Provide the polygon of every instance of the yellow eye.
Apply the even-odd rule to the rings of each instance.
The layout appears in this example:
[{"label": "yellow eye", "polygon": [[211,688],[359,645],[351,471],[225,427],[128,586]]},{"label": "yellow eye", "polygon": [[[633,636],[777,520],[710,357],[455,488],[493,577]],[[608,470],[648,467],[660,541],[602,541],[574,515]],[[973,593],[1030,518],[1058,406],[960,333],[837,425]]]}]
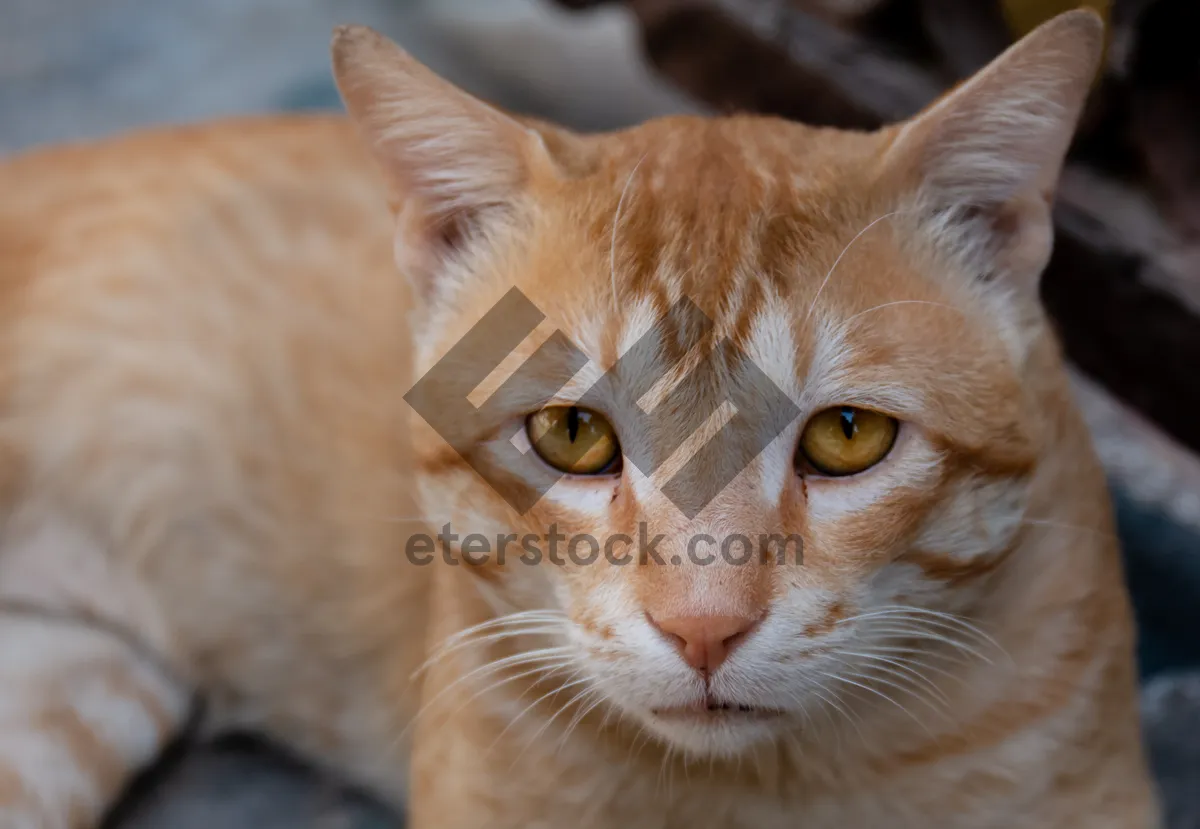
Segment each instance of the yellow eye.
[{"label": "yellow eye", "polygon": [[613,471],[620,458],[619,446],[613,426],[601,415],[591,410],[573,406],[551,406],[529,415],[526,426],[528,435],[534,449],[543,460],[560,471],[580,475],[593,475]]},{"label": "yellow eye", "polygon": [[818,473],[830,476],[847,476],[863,471],[879,463],[891,450],[900,426],[895,419],[877,412],[850,407],[836,407],[819,412],[809,420],[800,438],[799,453]]}]

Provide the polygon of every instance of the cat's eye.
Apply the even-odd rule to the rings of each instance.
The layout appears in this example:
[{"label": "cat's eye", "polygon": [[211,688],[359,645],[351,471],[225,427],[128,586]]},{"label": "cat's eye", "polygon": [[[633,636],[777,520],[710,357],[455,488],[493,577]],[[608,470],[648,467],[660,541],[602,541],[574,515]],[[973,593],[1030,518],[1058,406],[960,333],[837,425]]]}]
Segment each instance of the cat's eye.
[{"label": "cat's eye", "polygon": [[567,473],[579,475],[598,475],[615,471],[620,461],[620,449],[614,429],[608,420],[594,410],[573,406],[550,406],[531,414],[527,419],[526,428],[531,444],[539,456],[554,468]]},{"label": "cat's eye", "polygon": [[803,429],[797,455],[818,473],[829,476],[846,476],[865,471],[883,460],[891,450],[899,430],[898,420],[871,410],[844,406],[824,410],[812,417]]}]

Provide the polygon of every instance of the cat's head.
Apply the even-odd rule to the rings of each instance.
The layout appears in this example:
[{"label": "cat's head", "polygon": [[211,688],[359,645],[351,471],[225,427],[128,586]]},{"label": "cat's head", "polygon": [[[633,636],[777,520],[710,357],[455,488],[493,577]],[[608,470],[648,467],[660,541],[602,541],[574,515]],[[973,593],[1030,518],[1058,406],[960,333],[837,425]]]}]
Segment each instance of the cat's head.
[{"label": "cat's head", "polygon": [[369,29],[343,29],[334,40],[335,69],[346,103],[394,187],[400,267],[416,284],[419,383],[408,398],[422,415],[417,425],[421,503],[432,524],[450,523],[453,555],[487,563],[466,568],[501,612],[524,612],[491,631],[549,632],[560,639],[543,666],[584,668],[588,688],[671,743],[695,752],[731,753],[779,733],[821,705],[854,705],[920,689],[913,655],[937,647],[967,658],[983,644],[967,624],[990,576],[1017,543],[1047,415],[1031,387],[1032,356],[1050,349],[1035,286],[1051,249],[1051,195],[1102,49],[1102,24],[1082,11],[1048,23],[912,121],[871,134],[824,130],[768,118],[667,118],[614,134],[585,136],[511,117],[455,89]]}]

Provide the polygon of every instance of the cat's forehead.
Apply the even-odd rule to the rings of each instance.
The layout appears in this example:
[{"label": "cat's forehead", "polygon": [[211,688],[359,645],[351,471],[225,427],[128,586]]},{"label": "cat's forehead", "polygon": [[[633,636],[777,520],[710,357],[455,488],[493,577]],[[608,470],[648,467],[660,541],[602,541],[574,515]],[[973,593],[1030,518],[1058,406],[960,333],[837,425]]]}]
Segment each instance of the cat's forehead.
[{"label": "cat's forehead", "polygon": [[650,240],[672,249],[687,234],[693,250],[714,252],[739,236],[763,234],[766,220],[789,218],[819,226],[869,205],[868,167],[881,146],[881,137],[815,129],[775,119],[740,117],[721,119],[675,118],[651,122],[628,132],[608,136],[597,143],[593,173],[575,182],[587,191],[591,209],[608,221],[607,208],[619,204],[628,224],[651,234]]},{"label": "cat's forehead", "polygon": [[685,294],[708,312],[716,312],[730,293],[760,294],[760,289],[785,297],[808,289],[795,278],[799,272],[816,270],[889,203],[869,182],[869,169],[881,145],[880,137],[814,129],[774,119],[743,117],[723,119],[670,118],[595,140],[583,169],[539,194],[544,231],[536,236],[534,256],[556,257],[561,246],[577,261],[576,289],[586,293],[598,286],[579,283],[607,281],[607,289],[632,302],[665,294],[669,304]]},{"label": "cat's forehead", "polygon": [[525,290],[550,315],[565,320],[627,315],[632,309],[652,309],[660,317],[686,297],[715,322],[720,335],[742,340],[766,314],[785,327],[792,327],[796,309],[811,309],[807,316],[814,325],[830,313],[846,315],[877,296],[935,299],[941,289],[925,276],[928,269],[900,249],[903,233],[890,221],[866,235],[863,231],[886,216],[895,202],[872,183],[870,167],[884,143],[880,136],[814,129],[773,119],[743,117],[725,119],[671,118],[596,140],[579,169],[535,194],[538,229],[518,243],[522,253],[511,258],[501,281]]},{"label": "cat's forehead", "polygon": [[595,173],[601,186],[619,185],[624,189],[621,173],[636,166],[648,192],[670,199],[685,198],[690,194],[755,200],[778,186],[818,184],[823,177],[832,180],[888,145],[885,133],[863,133],[819,128],[775,118],[745,115],[720,118],[677,116],[656,119],[627,130],[593,137],[576,170]]}]

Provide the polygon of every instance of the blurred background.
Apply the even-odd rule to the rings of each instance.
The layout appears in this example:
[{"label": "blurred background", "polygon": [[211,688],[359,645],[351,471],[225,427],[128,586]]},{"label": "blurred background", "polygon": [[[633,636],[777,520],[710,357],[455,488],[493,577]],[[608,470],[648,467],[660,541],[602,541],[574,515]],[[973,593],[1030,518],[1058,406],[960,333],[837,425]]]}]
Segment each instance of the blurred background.
[{"label": "blurred background", "polygon": [[[865,128],[909,116],[1046,17],[1075,5],[1091,5],[1110,21],[1109,54],[1066,170],[1056,214],[1058,242],[1042,291],[1075,372],[1078,395],[1111,481],[1139,623],[1147,744],[1166,798],[1170,829],[1200,829],[1200,727],[1200,45],[1199,0],[544,0],[0,0],[0,156],[47,143],[97,138],[133,128],[237,114],[339,107],[326,56],[330,30],[339,23],[366,23],[391,36],[446,78],[502,106],[585,130],[611,129],[672,112],[757,111],[817,124]],[[400,827],[403,820],[249,738],[208,745],[187,740],[133,789],[106,829],[368,829]]]}]

